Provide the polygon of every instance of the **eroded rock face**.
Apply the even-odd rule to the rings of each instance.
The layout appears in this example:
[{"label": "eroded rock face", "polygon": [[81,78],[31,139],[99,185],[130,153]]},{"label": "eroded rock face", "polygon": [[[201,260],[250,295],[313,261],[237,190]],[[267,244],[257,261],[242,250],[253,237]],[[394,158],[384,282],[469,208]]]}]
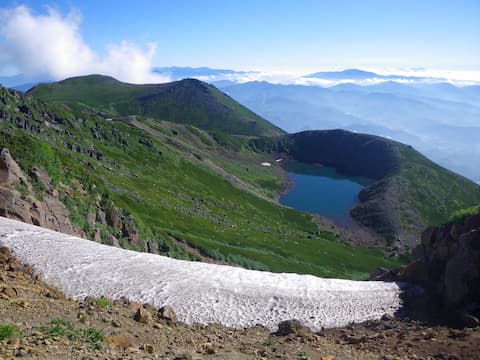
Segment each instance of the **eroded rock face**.
[{"label": "eroded rock face", "polygon": [[429,291],[439,297],[442,307],[449,308],[480,306],[480,215],[473,215],[465,218],[454,223],[434,228],[429,228],[423,233],[422,241],[413,254],[415,262],[424,266],[423,270],[411,275],[414,279],[420,277],[417,275],[423,275],[423,279],[419,279]]},{"label": "eroded rock face", "polygon": [[383,273],[379,272],[372,274],[372,278],[387,280],[398,280],[416,283],[424,287],[431,298],[432,305],[436,306],[441,313],[456,320],[476,318],[480,317],[480,214],[464,218],[453,223],[437,227],[430,227],[423,232],[421,244],[414,249],[411,263],[405,267]]},{"label": "eroded rock face", "polygon": [[[41,202],[31,195],[32,186],[26,175],[12,157],[8,149],[2,149],[0,153],[0,216],[2,216],[69,234],[76,235],[70,221],[68,211],[58,198],[50,194],[45,194]],[[42,169],[34,168],[34,174],[43,184],[48,184],[51,180],[46,172]]]},{"label": "eroded rock face", "polygon": [[[69,212],[65,205],[61,202],[59,193],[47,171],[34,165],[29,171],[30,177],[23,171],[13,158],[8,149],[1,149],[0,154],[0,216],[6,217],[64,233],[91,239],[93,241],[105,243],[112,246],[120,247],[119,238],[124,240],[140,249],[158,253],[158,245],[152,240],[142,241],[139,230],[133,215],[125,214],[122,209],[118,208],[113,204],[108,210],[103,207],[100,196],[95,200],[86,216],[86,222],[94,230],[86,234],[85,229],[81,229],[72,225]],[[29,179],[37,181],[43,188],[41,197],[34,196],[35,192]],[[98,224],[111,226],[115,232],[102,234]],[[74,196],[72,189],[68,187],[63,190],[66,196]],[[80,190],[86,195],[85,189],[79,184]],[[151,242],[147,247],[146,242]]]}]

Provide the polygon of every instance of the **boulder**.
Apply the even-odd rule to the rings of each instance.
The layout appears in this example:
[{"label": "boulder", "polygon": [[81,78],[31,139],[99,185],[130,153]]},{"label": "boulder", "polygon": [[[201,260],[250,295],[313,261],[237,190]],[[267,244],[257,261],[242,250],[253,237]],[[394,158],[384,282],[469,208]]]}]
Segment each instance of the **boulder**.
[{"label": "boulder", "polygon": [[275,334],[275,335],[280,336],[285,336],[294,334],[295,335],[301,335],[305,334],[309,332],[309,329],[302,324],[299,320],[293,319],[295,320],[288,320],[280,322],[278,326],[278,330]]},{"label": "boulder", "polygon": [[157,254],[159,254],[159,249],[158,244],[156,241],[152,240],[147,240],[146,242],[147,252]]},{"label": "boulder", "polygon": [[135,223],[134,217],[130,214],[125,221],[123,225],[123,232],[122,230],[123,235],[127,238],[129,242],[136,245],[143,246],[142,242],[140,239],[140,235]]},{"label": "boulder", "polygon": [[93,241],[100,243],[102,242],[102,239],[100,229],[96,228],[94,231],[93,236]]},{"label": "boulder", "polygon": [[9,248],[8,248],[4,246],[0,247],[0,265],[6,265],[8,262],[11,256],[11,254]]},{"label": "boulder", "polygon": [[32,188],[26,176],[19,166],[15,161],[11,155],[8,149],[3,148],[0,153],[0,186],[5,187],[9,187],[13,184],[20,184],[26,186],[31,193]]},{"label": "boulder", "polygon": [[118,239],[114,236],[112,234],[108,233],[106,237],[106,244],[111,246],[120,247],[120,245]]},{"label": "boulder", "polygon": [[95,224],[96,216],[96,210],[97,209],[93,208],[88,212],[86,220],[88,222],[86,223],[92,226]]},{"label": "boulder", "polygon": [[152,320],[152,316],[148,310],[147,310],[142,306],[138,308],[134,316],[134,320],[135,320],[141,323],[147,324],[151,322]]},{"label": "boulder", "polygon": [[99,209],[96,214],[96,221],[100,223],[105,226],[107,225],[106,216],[105,212]]},{"label": "boulder", "polygon": [[176,312],[175,314],[174,308],[168,305],[165,305],[159,309],[158,316],[161,319],[163,319],[173,323],[177,321]]},{"label": "boulder", "polygon": [[116,207],[117,206],[112,206],[109,210],[107,214],[107,224],[118,230],[122,230],[123,227],[122,216],[121,210]]}]

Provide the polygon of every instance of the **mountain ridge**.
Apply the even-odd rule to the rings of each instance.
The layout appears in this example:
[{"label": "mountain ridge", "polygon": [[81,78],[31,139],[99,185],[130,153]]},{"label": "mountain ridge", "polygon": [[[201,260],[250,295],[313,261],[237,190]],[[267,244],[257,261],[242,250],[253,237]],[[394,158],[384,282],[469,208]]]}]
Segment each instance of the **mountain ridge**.
[{"label": "mountain ridge", "polygon": [[55,83],[37,85],[27,93],[43,100],[48,100],[66,104],[81,109],[98,109],[112,116],[119,116],[140,115],[158,120],[165,120],[193,125],[206,130],[216,130],[237,135],[275,135],[282,134],[281,130],[231,99],[213,86],[194,79],[186,79],[170,83],[137,85],[125,83],[108,76],[98,75],[89,75],[71,78]]}]

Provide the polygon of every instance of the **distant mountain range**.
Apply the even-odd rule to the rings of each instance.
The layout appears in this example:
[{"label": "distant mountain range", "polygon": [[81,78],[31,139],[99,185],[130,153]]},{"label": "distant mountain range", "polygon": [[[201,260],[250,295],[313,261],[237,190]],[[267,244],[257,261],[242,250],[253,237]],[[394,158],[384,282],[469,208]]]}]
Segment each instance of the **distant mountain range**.
[{"label": "distant mountain range", "polygon": [[348,69],[340,71],[336,71],[318,72],[304,76],[310,78],[316,78],[330,80],[362,80],[373,79],[396,80],[404,79],[407,80],[424,80],[428,79],[433,80],[433,78],[420,77],[414,76],[392,75],[382,75],[372,72],[365,71],[357,69]]}]

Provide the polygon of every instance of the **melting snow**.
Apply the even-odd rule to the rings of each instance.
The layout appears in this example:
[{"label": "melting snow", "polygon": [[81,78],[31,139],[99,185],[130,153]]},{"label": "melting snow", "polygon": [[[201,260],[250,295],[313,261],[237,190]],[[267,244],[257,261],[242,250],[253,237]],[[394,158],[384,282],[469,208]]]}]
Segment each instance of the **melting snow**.
[{"label": "melting snow", "polygon": [[173,306],[180,321],[188,323],[219,323],[232,327],[246,327],[261,324],[273,330],[282,320],[297,319],[314,330],[319,330],[323,327],[343,326],[349,323],[381,318],[385,314],[392,315],[401,305],[399,286],[395,283],[365,282],[320,278],[308,275],[262,272],[226,266],[178,260],[152,254],[135,252],[112,247],[5,218],[0,218],[0,245],[9,247],[16,256],[26,263],[32,264],[35,273],[42,273],[46,282],[58,287],[69,296],[80,298],[88,295],[115,298],[122,297],[159,306],[167,304]]}]

